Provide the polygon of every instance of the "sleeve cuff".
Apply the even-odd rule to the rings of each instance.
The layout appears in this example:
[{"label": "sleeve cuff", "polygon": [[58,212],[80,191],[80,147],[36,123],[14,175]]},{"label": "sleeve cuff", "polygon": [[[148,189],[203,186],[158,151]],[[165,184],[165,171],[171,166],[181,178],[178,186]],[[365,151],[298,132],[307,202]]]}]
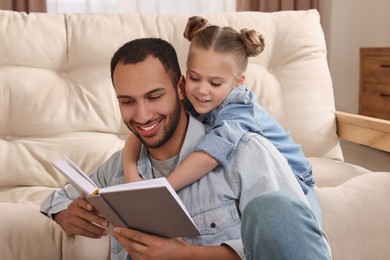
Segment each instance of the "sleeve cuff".
[{"label": "sleeve cuff", "polygon": [[242,242],[242,240],[229,240],[231,241],[227,241],[220,245],[230,246],[229,247],[231,248],[238,254],[241,259],[246,259]]},{"label": "sleeve cuff", "polygon": [[235,146],[224,138],[214,135],[205,135],[194,149],[194,151],[203,151],[215,158],[217,160],[218,160],[220,164],[225,165],[229,162],[228,161],[233,153],[235,149]]}]

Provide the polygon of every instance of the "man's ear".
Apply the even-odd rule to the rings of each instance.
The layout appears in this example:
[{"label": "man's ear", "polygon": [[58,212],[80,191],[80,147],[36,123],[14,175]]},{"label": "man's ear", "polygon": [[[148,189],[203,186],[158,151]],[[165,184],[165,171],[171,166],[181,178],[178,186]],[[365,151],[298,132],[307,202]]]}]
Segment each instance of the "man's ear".
[{"label": "man's ear", "polygon": [[178,83],[177,89],[179,97],[180,100],[184,100],[185,96],[185,79],[184,75],[181,75]]},{"label": "man's ear", "polygon": [[245,73],[242,73],[239,79],[236,80],[236,86],[240,86],[240,85],[244,84],[245,80]]}]

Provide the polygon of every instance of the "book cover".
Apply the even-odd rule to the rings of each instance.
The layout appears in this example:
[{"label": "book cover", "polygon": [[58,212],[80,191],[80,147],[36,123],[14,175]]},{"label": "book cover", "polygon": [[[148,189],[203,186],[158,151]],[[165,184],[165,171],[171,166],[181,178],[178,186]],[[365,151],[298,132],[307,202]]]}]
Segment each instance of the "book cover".
[{"label": "book cover", "polygon": [[68,158],[53,161],[52,163],[61,173],[65,175],[72,184],[97,210],[100,214],[104,217],[114,226],[126,227],[152,234],[170,238],[179,237],[187,237],[198,236],[200,234],[187,210],[174,190],[170,185],[166,178],[159,178],[137,182],[121,184],[100,189],[93,182],[79,167]]}]

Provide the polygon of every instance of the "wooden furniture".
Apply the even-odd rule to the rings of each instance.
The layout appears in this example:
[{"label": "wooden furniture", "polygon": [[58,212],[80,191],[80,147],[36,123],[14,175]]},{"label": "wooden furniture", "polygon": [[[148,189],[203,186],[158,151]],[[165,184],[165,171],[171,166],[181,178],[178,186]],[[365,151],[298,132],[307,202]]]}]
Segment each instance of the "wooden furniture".
[{"label": "wooden furniture", "polygon": [[359,114],[383,119],[390,120],[390,48],[360,48],[360,91],[359,110]]},{"label": "wooden furniture", "polygon": [[336,111],[337,132],[340,138],[347,141],[363,145],[380,150],[387,152],[390,152],[390,121],[376,118]]}]

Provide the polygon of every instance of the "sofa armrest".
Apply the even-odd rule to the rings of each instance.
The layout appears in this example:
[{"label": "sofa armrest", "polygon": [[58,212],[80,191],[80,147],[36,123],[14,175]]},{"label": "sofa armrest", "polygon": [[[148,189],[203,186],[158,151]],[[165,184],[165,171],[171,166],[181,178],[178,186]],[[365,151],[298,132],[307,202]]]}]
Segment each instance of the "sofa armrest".
[{"label": "sofa armrest", "polygon": [[386,152],[390,152],[390,121],[386,120],[380,119],[359,115],[344,112],[336,111],[335,113],[336,117],[337,131],[339,138],[355,143],[367,146],[373,148],[381,150]]}]

